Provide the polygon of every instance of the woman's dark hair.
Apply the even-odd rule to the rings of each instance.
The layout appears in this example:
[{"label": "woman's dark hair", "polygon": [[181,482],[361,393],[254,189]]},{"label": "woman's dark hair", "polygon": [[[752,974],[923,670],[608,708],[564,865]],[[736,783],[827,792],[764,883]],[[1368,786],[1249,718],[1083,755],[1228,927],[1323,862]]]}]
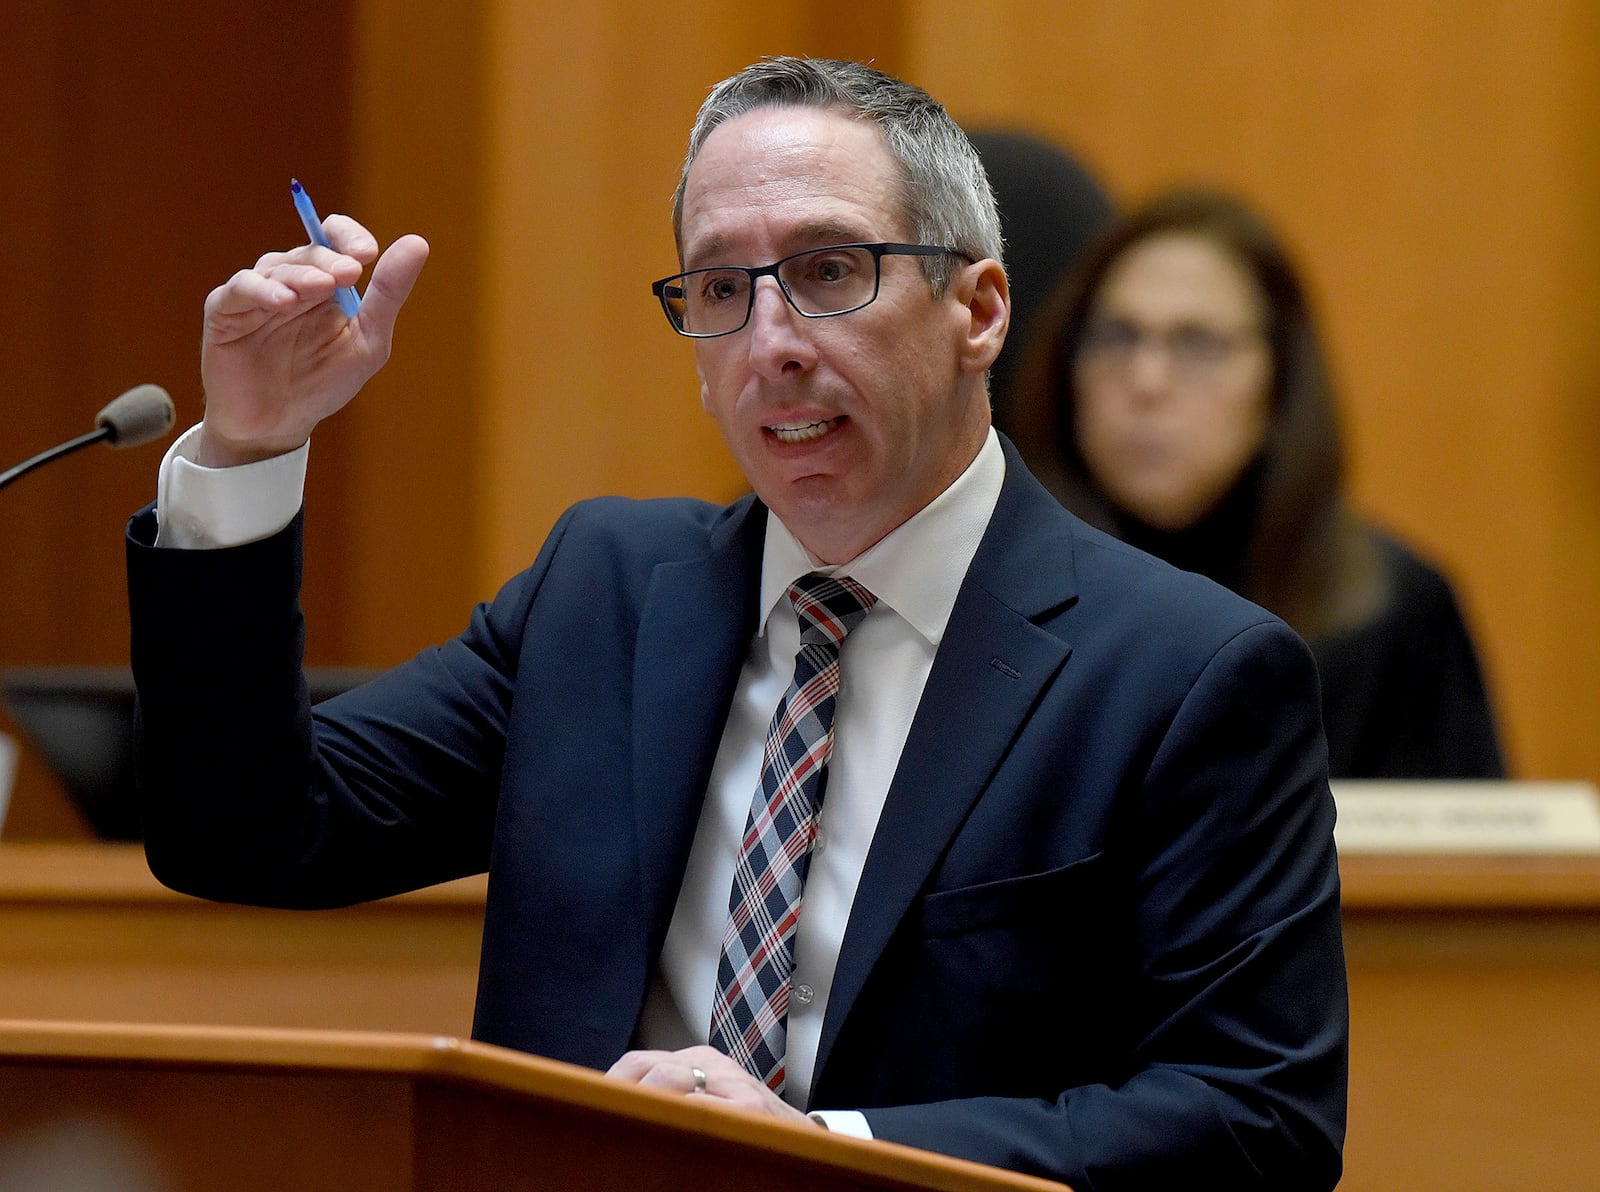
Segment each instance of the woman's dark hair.
[{"label": "woman's dark hair", "polygon": [[1180,190],[1159,197],[1116,221],[1083,255],[1040,312],[1018,362],[1009,430],[1032,467],[1068,508],[1091,523],[1117,534],[1123,515],[1094,483],[1076,443],[1074,364],[1104,279],[1128,250],[1157,236],[1186,235],[1208,240],[1245,273],[1261,297],[1271,363],[1268,430],[1258,456],[1248,473],[1256,485],[1254,509],[1239,587],[1242,594],[1277,613],[1307,637],[1365,619],[1379,599],[1376,559],[1342,502],[1343,452],[1330,375],[1304,288],[1282,244],[1259,216],[1232,196],[1201,190]]}]

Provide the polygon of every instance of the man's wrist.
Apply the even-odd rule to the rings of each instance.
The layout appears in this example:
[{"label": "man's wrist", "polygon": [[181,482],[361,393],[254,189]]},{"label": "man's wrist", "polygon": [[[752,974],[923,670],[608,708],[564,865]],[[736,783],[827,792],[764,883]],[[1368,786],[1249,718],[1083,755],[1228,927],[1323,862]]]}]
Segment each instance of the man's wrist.
[{"label": "man's wrist", "polygon": [[215,469],[237,467],[262,462],[296,452],[308,442],[309,434],[278,443],[248,442],[235,441],[224,435],[208,421],[203,419],[200,425],[200,432],[191,457],[192,461],[201,466]]},{"label": "man's wrist", "polygon": [[816,1124],[833,1133],[864,1139],[871,1139],[873,1134],[865,1115],[858,1111],[850,1110],[822,1110],[809,1112],[806,1116]]}]

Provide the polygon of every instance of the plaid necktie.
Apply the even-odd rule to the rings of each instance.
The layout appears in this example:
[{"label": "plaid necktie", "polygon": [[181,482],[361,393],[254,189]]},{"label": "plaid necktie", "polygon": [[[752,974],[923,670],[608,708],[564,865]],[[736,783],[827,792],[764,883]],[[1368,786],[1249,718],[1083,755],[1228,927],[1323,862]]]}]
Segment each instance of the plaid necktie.
[{"label": "plaid necktie", "polygon": [[877,598],[854,580],[812,573],[798,579],[788,591],[800,621],[801,642],[792,683],[777,707],[766,738],[762,773],[748,819],[730,893],[729,920],[723,938],[709,1040],[780,1095],[785,1088],[786,1027],[795,934],[833,739],[833,719],[839,683],[839,653],[845,637],[866,615]]}]

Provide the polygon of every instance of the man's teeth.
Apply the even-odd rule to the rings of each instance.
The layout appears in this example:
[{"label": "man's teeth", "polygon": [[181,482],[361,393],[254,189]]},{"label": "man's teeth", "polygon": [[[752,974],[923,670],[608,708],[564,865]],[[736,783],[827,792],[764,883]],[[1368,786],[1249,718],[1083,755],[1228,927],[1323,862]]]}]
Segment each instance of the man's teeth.
[{"label": "man's teeth", "polygon": [[836,424],[837,418],[789,424],[776,424],[768,427],[781,442],[790,443],[802,442],[816,439],[827,433]]}]

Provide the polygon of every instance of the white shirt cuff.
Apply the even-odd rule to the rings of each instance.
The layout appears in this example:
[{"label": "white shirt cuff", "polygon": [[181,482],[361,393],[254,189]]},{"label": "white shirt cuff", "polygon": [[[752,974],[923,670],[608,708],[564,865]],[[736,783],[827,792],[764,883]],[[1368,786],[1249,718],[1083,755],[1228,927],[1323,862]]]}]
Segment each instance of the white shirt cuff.
[{"label": "white shirt cuff", "polygon": [[157,507],[158,531],[155,546],[182,549],[215,549],[241,545],[272,536],[290,523],[302,505],[309,445],[270,459],[229,468],[207,468],[193,461],[200,442],[201,426],[191,427],[172,444],[162,461],[158,477]]},{"label": "white shirt cuff", "polygon": [[862,1112],[847,1110],[815,1110],[808,1115],[821,1121],[830,1132],[862,1139],[872,1139],[873,1135],[869,1123]]}]

